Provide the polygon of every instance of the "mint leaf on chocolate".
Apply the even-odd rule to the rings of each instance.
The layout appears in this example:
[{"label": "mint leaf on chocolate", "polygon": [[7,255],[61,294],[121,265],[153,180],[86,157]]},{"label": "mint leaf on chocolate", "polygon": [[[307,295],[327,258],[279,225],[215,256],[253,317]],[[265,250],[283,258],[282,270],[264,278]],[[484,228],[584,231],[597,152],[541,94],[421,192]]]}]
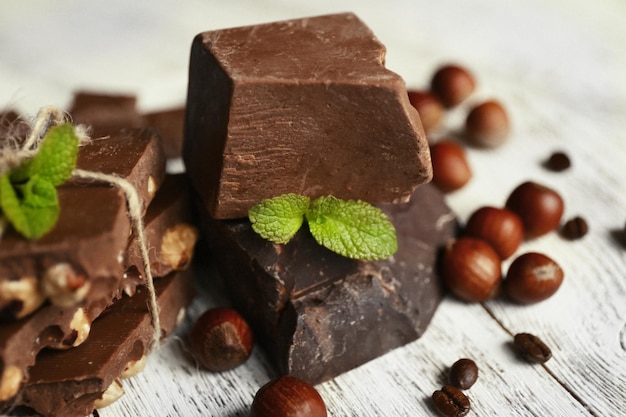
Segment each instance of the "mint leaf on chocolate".
[{"label": "mint leaf on chocolate", "polygon": [[63,184],[66,180],[70,178],[73,170],[76,164],[78,152],[78,138],[75,133],[73,125],[65,123],[53,127],[48,131],[43,139],[35,156],[30,160],[28,160],[19,168],[13,174],[11,178],[13,182],[20,182],[36,174],[47,180],[51,183],[56,186]]},{"label": "mint leaf on chocolate", "polygon": [[310,230],[312,235],[320,244],[337,253],[350,258],[366,260],[377,260],[389,257],[397,251],[397,240],[394,226],[384,213],[379,209],[367,203],[357,200],[344,201],[331,196],[315,199],[307,215]]},{"label": "mint leaf on chocolate", "polygon": [[1,213],[17,232],[29,239],[37,239],[52,229],[56,223],[60,210],[56,188],[70,178],[76,163],[78,151],[78,139],[72,125],[67,123],[51,128],[44,137],[35,156],[22,162],[20,166],[0,176],[0,207]]},{"label": "mint leaf on chocolate", "polygon": [[295,194],[286,194],[270,199],[264,200],[249,210],[249,218],[255,231],[264,238],[276,243],[283,244],[288,242],[302,226],[304,219],[308,220],[310,232],[318,243],[332,251],[348,258],[367,260],[380,260],[390,256],[397,251],[397,241],[395,228],[383,211],[367,203],[357,200],[342,200],[332,196],[320,197],[311,202],[308,197]]},{"label": "mint leaf on chocolate", "polygon": [[310,200],[308,197],[295,194],[286,194],[281,196],[265,200],[251,208],[249,211],[249,217],[252,224],[253,230],[266,239],[276,243],[283,244],[288,242],[296,233],[302,225],[305,215],[309,208]]}]

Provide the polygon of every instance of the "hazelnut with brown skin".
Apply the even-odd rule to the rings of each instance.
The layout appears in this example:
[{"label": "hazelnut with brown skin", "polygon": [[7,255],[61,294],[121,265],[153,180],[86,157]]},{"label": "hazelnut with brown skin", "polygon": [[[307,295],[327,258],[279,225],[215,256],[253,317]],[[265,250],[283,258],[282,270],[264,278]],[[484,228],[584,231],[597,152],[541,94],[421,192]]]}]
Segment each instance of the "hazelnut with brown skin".
[{"label": "hazelnut with brown skin", "polygon": [[493,100],[488,100],[472,108],[468,114],[466,119],[465,130],[465,138],[468,143],[474,146],[484,148],[494,148],[501,145],[507,140],[510,130],[510,126],[509,117],[504,107],[499,101]]},{"label": "hazelnut with brown skin", "polygon": [[295,377],[289,375],[285,375],[272,380],[259,389],[254,398],[251,410],[250,417],[327,417],[327,411],[323,399],[313,386]]},{"label": "hazelnut with brown skin", "polygon": [[448,243],[444,251],[441,264],[442,277],[448,289],[460,299],[470,302],[481,302],[494,297],[498,291],[501,280],[501,259],[497,252],[484,240],[468,237],[462,237]]},{"label": "hazelnut with brown skin", "polygon": [[466,185],[472,177],[472,172],[466,157],[464,148],[454,141],[447,139],[443,139],[434,144],[430,147],[433,172],[433,182],[441,191],[446,193],[458,190]]},{"label": "hazelnut with brown skin", "polygon": [[560,195],[553,189],[541,184],[531,181],[527,181],[515,188],[509,196],[505,204],[506,208],[516,213],[521,218],[524,228],[526,238],[532,239],[546,234],[558,228],[564,211],[564,202]]},{"label": "hazelnut with brown skin", "polygon": [[409,90],[408,93],[409,100],[412,105],[418,112],[425,132],[427,133],[439,127],[442,123],[445,109],[439,100],[432,93],[425,91]]},{"label": "hazelnut with brown skin", "polygon": [[476,83],[473,75],[465,68],[459,65],[449,64],[441,67],[436,70],[431,81],[431,90],[441,101],[445,107],[450,108],[455,106],[461,103],[473,93],[476,87]]},{"label": "hazelnut with brown skin", "polygon": [[251,354],[254,341],[252,331],[243,317],[234,309],[222,307],[208,310],[200,316],[190,331],[189,340],[192,354],[199,364],[209,371],[220,372],[232,369],[244,363]]},{"label": "hazelnut with brown skin", "polygon": [[564,273],[560,266],[554,260],[543,254],[535,252],[531,252],[521,255],[512,262],[510,266],[503,284],[504,291],[509,298],[520,304],[530,304],[542,301],[550,297],[557,292],[561,285],[564,277]]},{"label": "hazelnut with brown skin", "polygon": [[507,209],[487,206],[478,209],[470,215],[465,227],[464,235],[479,238],[488,242],[498,253],[503,260],[508,258],[518,249],[524,238],[524,230],[522,222],[519,216],[515,213]]}]

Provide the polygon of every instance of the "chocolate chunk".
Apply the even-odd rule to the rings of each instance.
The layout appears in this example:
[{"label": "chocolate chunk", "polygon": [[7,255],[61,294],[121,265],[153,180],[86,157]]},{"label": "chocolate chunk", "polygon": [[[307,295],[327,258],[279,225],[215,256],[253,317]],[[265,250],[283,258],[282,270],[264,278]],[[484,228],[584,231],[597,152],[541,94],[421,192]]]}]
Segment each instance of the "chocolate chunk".
[{"label": "chocolate chunk", "polygon": [[[0,369],[4,373],[10,370],[14,383],[11,389],[0,389],[0,401],[8,399],[28,377],[27,368],[34,363],[35,355],[44,347],[68,348],[84,341],[93,320],[125,289],[131,292],[131,282],[122,281],[125,271],[124,254],[127,250],[131,230],[126,199],[121,191],[107,184],[73,181],[59,188],[60,217],[51,232],[34,241],[25,239],[10,228],[0,241],[0,320],[4,321],[0,327]],[[142,189],[146,204],[152,199],[154,192],[148,191],[148,183],[157,188],[164,177],[164,160],[156,137],[153,132],[145,130],[120,133],[109,140],[99,140],[81,149],[78,164],[80,168],[118,175]],[[163,211],[163,203],[157,203],[148,218],[157,223]],[[154,233],[147,235],[148,245],[152,245],[151,238],[161,243],[162,238]],[[136,280],[133,285],[142,284],[144,280]],[[178,201],[178,207],[182,210],[183,201]]]},{"label": "chocolate chunk", "polygon": [[418,114],[410,104],[404,82],[399,76],[384,67],[385,48],[368,28],[354,14],[339,14],[200,33],[193,41],[191,55],[183,156],[195,188],[212,216],[221,219],[246,217],[249,208],[263,199],[291,192],[315,196],[332,194],[343,199],[359,199],[374,203],[407,202],[416,186],[428,181],[432,174],[428,146]]},{"label": "chocolate chunk", "polygon": [[[195,224],[194,214],[190,198],[192,189],[185,174],[168,175],[164,183],[159,189],[144,218],[144,235],[148,243],[152,276],[164,276],[175,270],[186,269],[191,261],[195,245],[199,236]],[[143,260],[139,244],[133,232],[125,258],[124,265],[136,272],[127,271],[125,279],[125,286],[131,282],[131,288],[144,280]]]},{"label": "chocolate chunk", "polygon": [[162,138],[164,151],[167,158],[178,158],[182,156],[182,149],[185,111],[185,107],[175,108],[143,114],[147,125],[156,129]]},{"label": "chocolate chunk", "polygon": [[[30,371],[31,378],[18,397],[9,407],[27,407],[45,416],[82,417],[91,413],[97,401],[111,384],[122,375],[128,364],[140,360],[149,353],[153,330],[151,317],[147,308],[147,290],[142,286],[133,297],[123,297],[94,322],[90,337],[80,346],[65,351],[42,351]],[[155,284],[160,314],[161,324],[164,335],[170,334],[177,325],[193,295],[193,281],[191,271],[184,273],[176,273],[160,279]]]},{"label": "chocolate chunk", "polygon": [[[60,215],[54,228],[38,240],[26,240],[10,228],[0,241],[0,299],[0,310],[9,305],[8,313],[13,313],[16,307],[11,304],[13,292],[19,291],[18,300],[29,301],[38,297],[39,283],[49,269],[61,264],[67,265],[74,273],[82,275],[92,281],[88,299],[110,298],[112,291],[117,288],[123,273],[121,257],[127,247],[130,230],[126,200],[122,192],[108,184],[76,180],[58,188]],[[156,136],[149,130],[125,131],[108,140],[96,141],[80,149],[77,166],[86,170],[118,175],[130,181],[138,191],[144,207],[150,202],[165,175],[164,159]],[[31,306],[27,313],[22,307],[16,318],[22,318],[38,306]],[[22,282],[21,287],[14,291],[15,282]]]},{"label": "chocolate chunk", "polygon": [[77,162],[77,167],[85,170],[107,174],[114,174],[127,180],[136,188],[144,211],[147,207],[165,178],[165,157],[161,144],[161,139],[153,129],[123,129],[106,138],[95,138],[88,144],[81,147]]},{"label": "chocolate chunk", "polygon": [[207,234],[218,263],[218,267],[235,306],[251,324],[258,338],[281,373],[290,374],[314,384],[327,380],[420,337],[426,328],[442,297],[442,290],[436,270],[439,249],[456,233],[457,223],[453,212],[446,206],[443,195],[431,184],[417,188],[409,203],[380,206],[391,218],[397,228],[399,248],[397,253],[387,260],[372,262],[357,261],[339,256],[318,245],[305,227],[286,245],[276,245],[263,240],[252,230],[249,222],[242,220],[214,220],[204,217]]},{"label": "chocolate chunk", "polygon": [[145,126],[145,121],[139,113],[136,107],[137,98],[133,95],[123,94],[110,94],[98,92],[86,91],[80,91],[75,93],[73,102],[69,110],[72,119],[75,124],[84,124],[89,126],[93,129],[94,137],[107,135],[118,131],[124,128],[137,128]]},{"label": "chocolate chunk", "polygon": [[[143,262],[136,239],[131,238],[125,256],[123,267],[127,269],[121,282],[115,286],[120,280],[121,269],[108,279],[90,279],[88,286],[98,280],[98,294],[87,293],[82,303],[72,299],[73,293],[59,290],[59,297],[67,297],[72,305],[60,306],[46,303],[30,316],[0,325],[0,369],[9,367],[20,372],[24,382],[28,378],[27,367],[33,364],[37,353],[45,347],[68,348],[82,343],[87,335],[92,322],[109,304],[123,292],[132,296],[138,287],[145,283],[143,272]],[[147,246],[154,249],[149,251],[151,270],[154,277],[162,277],[175,270],[185,269],[189,265],[198,235],[192,223],[192,212],[189,200],[190,185],[184,175],[174,175],[167,178],[164,184],[158,191],[145,216],[145,235]],[[107,206],[104,201],[100,201],[103,207]],[[38,281],[33,281],[39,290]],[[0,394],[0,401],[4,400]]]}]

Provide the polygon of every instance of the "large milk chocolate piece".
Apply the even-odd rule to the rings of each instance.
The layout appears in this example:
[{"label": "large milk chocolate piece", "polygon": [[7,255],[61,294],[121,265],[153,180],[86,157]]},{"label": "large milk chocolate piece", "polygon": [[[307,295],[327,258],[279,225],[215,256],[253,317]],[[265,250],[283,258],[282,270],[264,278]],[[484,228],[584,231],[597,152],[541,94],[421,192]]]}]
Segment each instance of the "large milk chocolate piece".
[{"label": "large milk chocolate piece", "polygon": [[339,256],[318,245],[305,227],[286,245],[274,245],[262,239],[252,230],[249,222],[242,220],[207,220],[206,226],[219,268],[234,304],[251,323],[257,336],[281,373],[288,373],[314,384],[327,380],[420,337],[429,323],[442,297],[442,290],[436,267],[438,253],[447,241],[455,235],[457,226],[455,215],[445,204],[443,196],[434,186],[426,185],[417,189],[409,203],[379,206],[390,216],[397,230],[399,248],[396,254],[387,260],[372,262],[357,261]]},{"label": "large milk chocolate piece", "polygon": [[399,76],[384,67],[385,48],[368,28],[354,14],[339,14],[200,33],[193,41],[191,55],[183,156],[195,186],[211,216],[222,219],[246,217],[249,208],[263,199],[290,192],[304,194],[314,197],[331,194],[343,199],[359,199],[374,203],[406,202],[418,185],[427,182],[431,176],[431,163],[427,142],[417,112],[409,103],[404,82]]},{"label": "large milk chocolate piece", "polygon": [[[153,334],[152,320],[147,307],[147,288],[141,287],[133,297],[123,297],[94,322],[90,337],[80,346],[64,351],[42,351],[38,357],[36,364],[30,369],[31,379],[11,407],[25,406],[46,417],[82,417],[91,413],[95,403],[115,380],[120,377],[128,364],[141,359],[148,354]],[[161,322],[164,337],[171,334],[182,317],[193,295],[193,279],[191,271],[183,273],[173,273],[155,282]]]}]

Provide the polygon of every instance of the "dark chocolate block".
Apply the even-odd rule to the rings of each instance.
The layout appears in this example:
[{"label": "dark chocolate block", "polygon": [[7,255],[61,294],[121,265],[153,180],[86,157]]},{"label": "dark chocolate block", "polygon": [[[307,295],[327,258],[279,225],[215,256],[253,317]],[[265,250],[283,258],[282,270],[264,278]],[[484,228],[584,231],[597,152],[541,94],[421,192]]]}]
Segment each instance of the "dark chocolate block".
[{"label": "dark chocolate block", "polygon": [[[48,417],[82,417],[91,413],[105,391],[123,375],[126,368],[149,354],[153,331],[151,317],[147,307],[147,289],[141,286],[134,297],[124,296],[94,322],[90,337],[80,346],[65,351],[42,351],[38,357],[36,363],[30,370],[31,378],[26,386],[9,408],[24,406]],[[161,322],[164,337],[171,334],[182,318],[193,295],[193,277],[191,271],[181,273],[174,273],[155,282]]]},{"label": "dark chocolate block", "polygon": [[385,48],[366,25],[354,15],[347,13],[200,33],[192,44],[183,154],[187,171],[208,211],[213,217],[222,219],[246,217],[248,209],[262,199],[293,192],[314,197],[331,194],[344,199],[358,199],[374,203],[406,202],[417,186],[428,181],[432,174],[428,145],[418,114],[409,102],[404,80],[384,67]]},{"label": "dark chocolate block", "polygon": [[327,380],[420,337],[425,330],[443,295],[436,267],[438,252],[450,238],[455,236],[457,224],[455,215],[446,205],[442,194],[432,184],[417,188],[409,203],[379,206],[390,216],[397,230],[399,248],[397,253],[387,260],[372,262],[357,261],[339,256],[318,245],[305,227],[287,245],[276,245],[262,239],[252,230],[249,222],[244,220],[215,220],[205,217],[205,227],[221,273],[234,304],[250,322],[257,336],[281,373],[293,375],[314,384]]}]

